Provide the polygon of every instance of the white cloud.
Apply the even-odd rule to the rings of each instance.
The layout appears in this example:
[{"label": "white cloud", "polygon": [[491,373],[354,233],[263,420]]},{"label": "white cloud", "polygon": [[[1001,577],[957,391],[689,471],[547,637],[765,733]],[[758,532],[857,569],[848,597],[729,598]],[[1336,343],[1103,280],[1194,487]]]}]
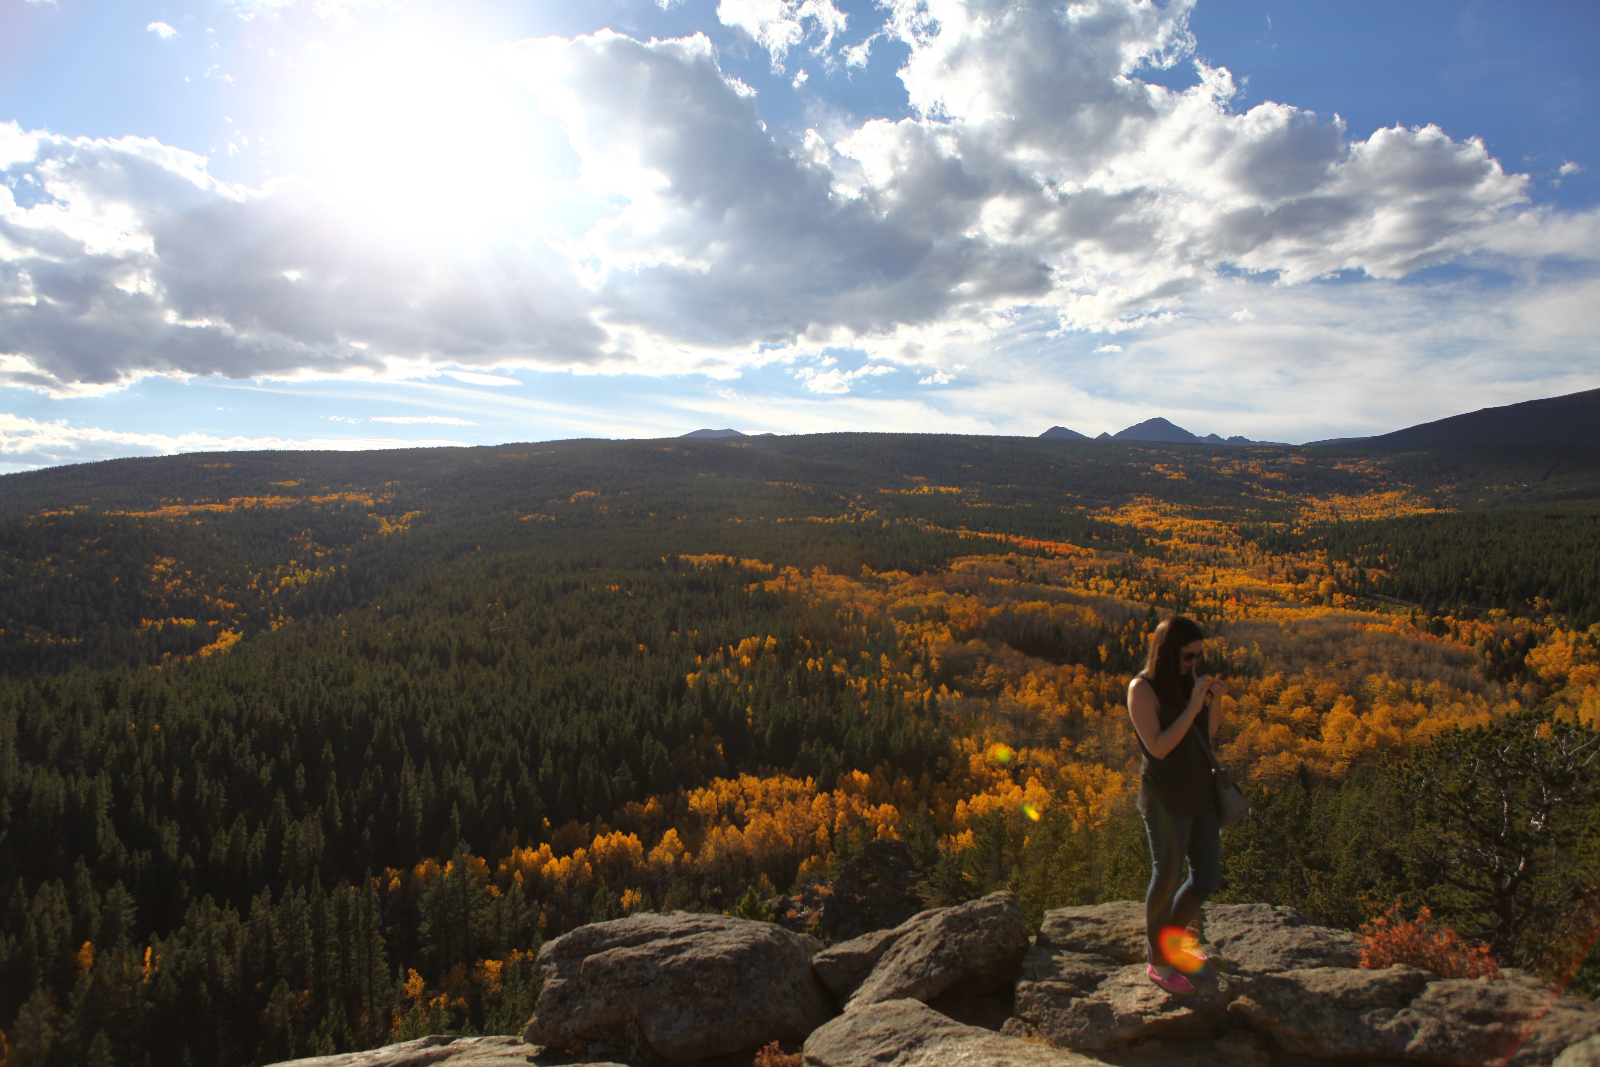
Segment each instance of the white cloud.
[{"label": "white cloud", "polygon": [[155,33],[159,37],[164,40],[178,35],[178,31],[173,27],[167,23],[159,21],[150,22],[146,27],[147,31]]},{"label": "white cloud", "polygon": [[1246,322],[1258,318],[1249,308],[1242,308],[1229,315],[1230,320],[1241,322]]},{"label": "white cloud", "polygon": [[[858,379],[892,373],[899,368],[888,365],[872,365],[868,364],[853,371],[843,371],[836,367],[820,372],[811,367],[801,368],[796,373],[809,390],[820,393],[831,394],[841,394],[849,391],[853,382]],[[835,362],[830,359],[825,362]]]},{"label": "white cloud", "polygon": [[1091,350],[1096,354],[1109,353],[1119,353],[1123,351],[1123,346],[1115,344],[1103,344]]},{"label": "white cloud", "polygon": [[0,470],[12,471],[134,455],[167,455],[190,452],[275,449],[358,450],[436,446],[461,446],[462,442],[441,439],[407,440],[388,438],[328,438],[296,439],[265,437],[224,436],[195,432],[177,434],[112,431],[98,428],[69,426],[66,420],[42,421],[0,412]]},{"label": "white cloud", "polygon": [[[887,26],[856,47],[839,48],[847,17],[828,0],[722,0],[718,16],[766,48],[776,66],[806,48],[824,65],[862,56],[881,32],[910,49],[901,74],[914,112],[903,121],[830,119],[801,137],[769,129],[756,94],[726,73],[708,37],[643,42],[612,32],[520,42],[501,59],[568,136],[589,201],[613,209],[580,239],[564,242],[417,233],[399,208],[376,229],[360,229],[303,181],[288,179],[254,190],[212,180],[202,158],[146,140],[78,141],[0,124],[0,167],[45,198],[20,202],[0,185],[0,382],[68,396],[114,389],[144,374],[292,378],[324,375],[418,377],[446,373],[472,385],[515,385],[514,378],[444,367],[545,368],[737,376],[744,367],[852,348],[878,367],[982,367],[1019,345],[1050,343],[1081,352],[1074,330],[1164,336],[1197,319],[1241,333],[1279,321],[1264,287],[1236,289],[1240,275],[1292,289],[1334,274],[1364,276],[1351,299],[1389,300],[1383,284],[1452,262],[1524,280],[1530,307],[1555,284],[1540,261],[1558,258],[1592,274],[1600,252],[1600,216],[1529,207],[1526,176],[1507,174],[1479,140],[1456,141],[1436,127],[1392,128],[1353,141],[1341,121],[1270,101],[1240,112],[1231,72],[1197,63],[1200,84],[1178,92],[1143,80],[1148,70],[1194,59],[1187,0],[1159,6],[1146,0],[886,0]],[[843,395],[860,373],[813,367],[805,379],[810,392]],[[448,188],[465,197],[488,181],[465,150]],[[1247,298],[1263,320],[1231,318]],[[1557,299],[1562,316],[1586,313]]]},{"label": "white cloud", "polygon": [[[902,74],[917,115],[898,122],[871,120],[831,140],[812,129],[796,151],[783,148],[763,122],[756,100],[730,85],[705,37],[643,43],[615,34],[525,43],[513,53],[512,64],[567,132],[592,190],[624,205],[587,236],[600,310],[612,346],[656,367],[721,373],[774,351],[853,345],[876,359],[923,363],[983,350],[1029,310],[1044,310],[1064,329],[1118,330],[1166,321],[1234,268],[1295,284],[1342,272],[1392,279],[1487,252],[1527,210],[1525,176],[1506,174],[1478,140],[1457,142],[1435,127],[1385,129],[1353,142],[1341,122],[1275,102],[1236,112],[1232,75],[1202,65],[1200,85],[1177,92],[1140,80],[1141,70],[1192,58],[1186,3],[1098,0],[1068,7],[1041,0],[1001,5],[973,0],[895,0],[890,27],[912,51]],[[760,30],[793,4],[755,1],[723,7],[724,21]],[[812,387],[841,389],[845,382],[818,379]]]},{"label": "white cloud", "polygon": [[462,426],[475,426],[480,424],[474,421],[456,417],[442,416],[373,416],[370,421],[374,422],[409,425],[414,424],[432,424]]},{"label": "white cloud", "polygon": [[1557,171],[1560,176],[1564,177],[1583,172],[1586,169],[1581,165],[1572,161],[1565,161]]},{"label": "white cloud", "polygon": [[811,50],[817,54],[827,54],[836,36],[847,28],[848,17],[836,8],[831,0],[720,0],[717,10],[718,18],[723,24],[740,30],[769,52],[773,68],[781,71],[787,51],[811,39],[815,41]]},{"label": "white cloud", "polygon": [[[303,181],[287,178],[256,190],[210,179],[204,158],[144,139],[90,140],[23,132],[13,123],[0,125],[0,160],[10,160],[8,172],[46,195],[25,206],[0,184],[0,384],[33,388],[58,396],[103,392],[148,374],[291,378],[322,375],[405,376],[439,363],[570,367],[598,362],[604,335],[588,316],[592,301],[565,255],[544,244],[489,237],[477,246],[415,238],[399,226],[386,234],[356,228]],[[476,374],[474,384],[514,384],[514,379]]]}]

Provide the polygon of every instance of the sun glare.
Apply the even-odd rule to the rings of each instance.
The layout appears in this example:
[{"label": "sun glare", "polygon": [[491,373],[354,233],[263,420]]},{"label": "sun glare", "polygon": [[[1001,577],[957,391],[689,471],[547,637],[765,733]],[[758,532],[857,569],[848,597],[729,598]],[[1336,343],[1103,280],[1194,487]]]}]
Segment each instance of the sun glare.
[{"label": "sun glare", "polygon": [[467,235],[497,229],[524,231],[536,227],[549,185],[560,177],[551,160],[561,149],[523,91],[502,75],[484,49],[455,42],[431,26],[413,25],[375,37],[354,35],[315,51],[314,73],[303,81],[307,91],[300,104],[302,132],[310,140],[312,179],[343,208],[395,232]]}]

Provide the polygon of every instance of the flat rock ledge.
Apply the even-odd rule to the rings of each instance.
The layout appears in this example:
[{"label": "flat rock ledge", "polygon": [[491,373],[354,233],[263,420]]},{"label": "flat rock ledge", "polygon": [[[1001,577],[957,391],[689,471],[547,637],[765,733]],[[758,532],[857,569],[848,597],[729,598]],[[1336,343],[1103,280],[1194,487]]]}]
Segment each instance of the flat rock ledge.
[{"label": "flat rock ledge", "polygon": [[807,1040],[802,1051],[806,1067],[943,1067],[957,1063],[963,1067],[1102,1067],[1099,1061],[1065,1050],[958,1023],[914,999],[901,999],[868,1004],[844,1014],[815,1031]]},{"label": "flat rock ledge", "polygon": [[[456,1067],[526,1067],[550,1063],[538,1055],[541,1051],[512,1036],[466,1037],[431,1036],[381,1048],[355,1053],[299,1059],[274,1064],[270,1067],[433,1067],[437,1065]],[[624,1067],[624,1065],[595,1063],[590,1067]]]}]

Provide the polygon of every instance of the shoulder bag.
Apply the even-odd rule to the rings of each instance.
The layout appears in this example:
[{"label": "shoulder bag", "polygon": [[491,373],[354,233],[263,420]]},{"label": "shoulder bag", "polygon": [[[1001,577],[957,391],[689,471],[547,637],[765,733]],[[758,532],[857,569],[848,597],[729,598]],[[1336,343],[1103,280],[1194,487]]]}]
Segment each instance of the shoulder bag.
[{"label": "shoulder bag", "polygon": [[1208,724],[1201,724],[1198,736],[1212,770],[1212,780],[1217,806],[1220,826],[1226,828],[1235,825],[1251,812],[1250,804],[1229,773],[1214,756],[1207,736]]}]

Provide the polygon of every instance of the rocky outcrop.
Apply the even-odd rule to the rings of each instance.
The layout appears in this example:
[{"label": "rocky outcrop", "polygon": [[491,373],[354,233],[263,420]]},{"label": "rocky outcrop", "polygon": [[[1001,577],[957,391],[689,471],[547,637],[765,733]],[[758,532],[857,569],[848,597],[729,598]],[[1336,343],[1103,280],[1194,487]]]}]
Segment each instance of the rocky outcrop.
[{"label": "rocky outcrop", "polygon": [[[431,1038],[364,1053],[293,1062],[295,1067],[495,1067],[608,1060],[640,1067],[707,1060],[707,1067],[747,1067],[755,1049],[775,1040],[803,1044],[810,1067],[1003,1067],[1094,1067],[1314,1067],[1318,1064],[1462,1067],[1600,1067],[1600,1003],[1568,996],[1522,972],[1507,969],[1496,979],[1444,979],[1413,967],[1361,970],[1354,936],[1313,925],[1295,909],[1262,905],[1207,906],[1202,940],[1211,962],[1193,996],[1173,997],[1146,979],[1143,905],[1125,902],[1050,911],[1030,946],[1016,896],[1000,892],[959,906],[924,912],[896,926],[821,949],[819,942],[773,925],[710,915],[644,915],[583,927],[547,944],[540,955],[544,989],[522,1042],[514,1038]],[[846,1005],[841,1015],[824,987]]]},{"label": "rocky outcrop", "polygon": [[771,924],[713,915],[680,914],[646,914],[585,926],[545,944],[538,957],[544,982],[534,1016],[523,1036],[526,1041],[569,1052],[607,1056],[643,1045],[668,1062],[687,1062],[756,1048],[774,1040],[801,1040],[834,1014],[813,974],[809,960],[819,943]]},{"label": "rocky outcrop", "polygon": [[1550,1064],[1564,1049],[1600,1031],[1600,1003],[1556,997],[1556,990],[1514,970],[1499,979],[1447,980],[1414,968],[1360,969],[1357,941],[1350,933],[1313,926],[1295,909],[1262,905],[1207,906],[1202,940],[1212,962],[1196,996],[1172,997],[1144,978],[1145,943],[1142,906],[1131,901],[1048,912],[1016,988],[1015,1017],[1006,1023],[1005,1032],[1080,1050],[1107,1050],[1143,1041],[1223,1038],[1243,1026],[1268,1037],[1281,1051],[1321,1059],[1358,1059],[1474,1067],[1509,1063],[1514,1067]]},{"label": "rocky outcrop", "polygon": [[1058,1046],[1083,1050],[1108,1050],[1144,1039],[1209,1039],[1219,1037],[1229,1025],[1227,1010],[1235,988],[1225,975],[1200,985],[1197,994],[1179,997],[1169,993],[1147,980],[1144,963],[1116,967],[1103,957],[1089,957],[1078,954],[1050,954],[1036,949],[1025,963],[1025,975],[1041,976],[1043,980],[1024,980],[1017,985],[1015,1017],[1006,1023],[1005,1032],[1020,1037],[1041,1037]]},{"label": "rocky outcrop", "polygon": [[[529,1067],[542,1061],[533,1054],[539,1052],[516,1037],[467,1037],[431,1036],[364,1052],[300,1059],[282,1062],[271,1067],[436,1067]],[[592,1063],[589,1067],[623,1067],[617,1064]]]},{"label": "rocky outcrop", "polygon": [[1204,940],[1222,967],[1239,974],[1271,973],[1307,967],[1357,967],[1360,959],[1359,939],[1350,932],[1314,926],[1295,908],[1260,904],[1208,905],[1205,909]]},{"label": "rocky outcrop", "polygon": [[806,1067],[945,1067],[954,1063],[966,1067],[1100,1067],[1099,1062],[1066,1050],[1022,1040],[958,1023],[916,1000],[900,999],[865,1005],[833,1020],[813,1033],[805,1043],[803,1051]]},{"label": "rocky outcrop", "polygon": [[812,966],[821,983],[841,1001],[850,996],[866,979],[886,952],[899,938],[901,931],[897,929],[886,929],[863,935],[835,945],[820,952],[812,958]]},{"label": "rocky outcrop", "polygon": [[846,1009],[903,998],[926,1001],[950,992],[975,998],[1015,982],[1030,941],[1017,896],[1009,892],[998,892],[961,905],[923,912],[891,931],[876,963],[846,1001]]},{"label": "rocky outcrop", "polygon": [[1260,977],[1229,1009],[1289,1051],[1325,1058],[1374,1058],[1479,1067],[1508,1063],[1549,1063],[1564,1047],[1600,1030],[1600,1005],[1574,1001],[1560,1007],[1555,988],[1515,973],[1499,980],[1475,979],[1438,980],[1425,971],[1396,966],[1381,970],[1314,968]]}]

